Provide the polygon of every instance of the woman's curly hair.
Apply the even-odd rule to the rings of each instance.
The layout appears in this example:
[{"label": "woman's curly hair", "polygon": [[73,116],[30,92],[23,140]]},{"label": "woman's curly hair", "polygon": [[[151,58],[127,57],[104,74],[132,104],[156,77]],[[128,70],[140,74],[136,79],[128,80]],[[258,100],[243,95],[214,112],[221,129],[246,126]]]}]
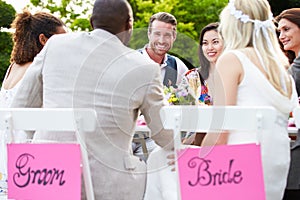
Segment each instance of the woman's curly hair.
[{"label": "woman's curly hair", "polygon": [[32,15],[29,11],[25,10],[21,13],[17,14],[14,20],[11,25],[11,28],[16,30],[15,31],[12,36],[13,42],[14,43],[10,61],[11,63],[24,64],[28,62],[32,62],[35,56],[40,52],[43,47],[39,40],[39,35],[44,34],[48,39],[57,32],[58,27],[64,26],[64,24],[61,20],[50,14],[45,12],[39,12]]}]

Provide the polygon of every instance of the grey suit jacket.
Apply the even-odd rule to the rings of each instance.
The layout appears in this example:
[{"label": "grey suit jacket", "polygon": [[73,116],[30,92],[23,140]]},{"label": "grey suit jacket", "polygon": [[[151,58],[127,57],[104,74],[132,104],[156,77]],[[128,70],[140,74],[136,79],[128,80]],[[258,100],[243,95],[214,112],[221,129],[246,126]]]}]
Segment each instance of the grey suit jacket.
[{"label": "grey suit jacket", "polygon": [[295,80],[296,88],[298,95],[299,97],[300,95],[300,56],[296,58],[290,68],[289,71],[294,79]]},{"label": "grey suit jacket", "polygon": [[[289,70],[289,71],[291,74],[294,80],[296,85],[296,89],[299,97],[300,95],[300,56],[298,56],[294,61]],[[300,147],[300,133],[298,129],[298,132],[297,139],[292,148],[293,149],[297,148],[295,147]]]},{"label": "grey suit jacket", "polygon": [[[299,190],[300,188],[300,129],[298,129],[297,138],[291,148],[291,160],[289,172],[287,182],[287,187],[285,188],[292,190]],[[294,61],[290,69],[289,70],[293,77],[295,81],[298,96],[300,96],[300,56],[294,60]]]},{"label": "grey suit jacket", "polygon": [[[152,132],[152,138],[161,146],[169,149],[173,148],[172,137],[172,132],[163,130],[159,114],[160,108],[164,105],[163,96],[163,89],[160,76],[160,67],[153,62],[144,59],[140,53],[124,46],[118,38],[106,31],[98,29],[88,33],[71,33],[52,36],[41,52],[36,58],[24,76],[23,81],[11,107],[34,107],[55,108],[63,107],[84,108],[92,108],[96,110],[98,119],[97,132],[85,134],[88,151],[93,183],[96,199],[103,200],[108,199],[141,200],[144,194],[146,171],[146,165],[136,157],[132,155],[131,144],[134,133],[135,125],[139,111],[143,114],[148,125]],[[60,141],[75,140],[74,133],[50,133],[36,132],[33,140],[56,140]]]}]

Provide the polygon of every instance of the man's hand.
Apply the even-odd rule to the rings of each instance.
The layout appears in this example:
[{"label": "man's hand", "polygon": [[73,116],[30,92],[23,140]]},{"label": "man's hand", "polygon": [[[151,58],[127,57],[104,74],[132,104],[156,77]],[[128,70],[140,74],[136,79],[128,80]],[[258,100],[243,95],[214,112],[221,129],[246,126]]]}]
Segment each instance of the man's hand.
[{"label": "man's hand", "polygon": [[174,154],[169,154],[167,157],[167,158],[169,161],[168,160],[168,165],[174,167],[170,170],[173,171],[175,171],[175,154],[173,153]]}]

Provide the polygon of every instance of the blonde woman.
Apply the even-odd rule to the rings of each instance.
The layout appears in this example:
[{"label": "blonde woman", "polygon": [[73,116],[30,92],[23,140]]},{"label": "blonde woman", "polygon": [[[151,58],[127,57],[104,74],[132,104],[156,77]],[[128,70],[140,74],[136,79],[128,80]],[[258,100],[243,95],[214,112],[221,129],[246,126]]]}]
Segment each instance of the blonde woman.
[{"label": "blonde woman", "polygon": [[287,122],[290,111],[298,105],[297,96],[293,80],[288,74],[286,69],[289,64],[286,57],[280,48],[275,30],[273,19],[269,4],[267,0],[230,0],[220,15],[220,32],[224,40],[225,50],[218,60],[216,66],[216,72],[214,76],[215,89],[214,94],[214,105],[260,106],[273,106],[277,111],[277,120],[274,125],[274,129],[257,136],[256,133],[250,133],[224,132],[220,134],[207,134],[201,145],[208,146],[226,144],[231,144],[252,143],[259,142],[261,145],[261,149],[266,195],[266,200],[281,200],[284,192],[290,161],[290,141],[287,131]]}]

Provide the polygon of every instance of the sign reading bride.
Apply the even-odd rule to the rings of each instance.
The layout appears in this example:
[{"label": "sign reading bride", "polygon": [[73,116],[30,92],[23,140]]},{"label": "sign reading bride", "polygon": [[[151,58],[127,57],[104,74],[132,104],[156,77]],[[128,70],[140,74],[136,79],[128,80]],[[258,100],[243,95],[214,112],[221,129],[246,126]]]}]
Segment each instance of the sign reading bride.
[{"label": "sign reading bride", "polygon": [[181,200],[196,200],[201,199],[218,200],[222,199],[241,200],[264,200],[265,198],[262,167],[260,151],[260,146],[255,144],[244,144],[242,145],[224,145],[211,147],[193,148],[183,149],[178,152],[178,166],[180,185]]},{"label": "sign reading bride", "polygon": [[8,198],[11,199],[51,200],[56,199],[65,199],[80,200],[81,188],[80,148],[78,144],[8,144]]}]

